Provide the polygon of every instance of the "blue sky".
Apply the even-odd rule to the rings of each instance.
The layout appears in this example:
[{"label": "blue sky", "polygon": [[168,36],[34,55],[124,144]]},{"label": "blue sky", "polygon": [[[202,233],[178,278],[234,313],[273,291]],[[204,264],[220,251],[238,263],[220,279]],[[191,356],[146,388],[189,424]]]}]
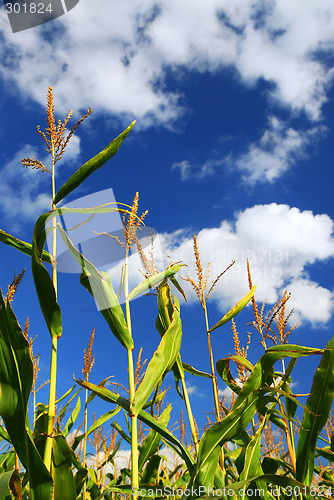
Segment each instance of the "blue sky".
[{"label": "blue sky", "polygon": [[[287,289],[293,294],[288,304],[295,309],[293,321],[301,324],[290,337],[290,342],[323,348],[333,334],[333,272],[334,268],[333,205],[333,104],[334,12],[331,0],[259,1],[208,0],[204,2],[169,0],[130,0],[126,2],[81,0],[77,6],[63,17],[36,28],[13,34],[3,8],[0,12],[0,228],[30,242],[36,217],[50,208],[50,176],[21,168],[20,159],[32,155],[42,160],[46,157],[41,138],[35,131],[38,124],[44,129],[47,86],[53,85],[57,118],[64,118],[72,108],[75,122],[90,106],[94,112],[80,127],[57,170],[58,188],[81,165],[100,150],[135,119],[136,126],[114,158],[64,201],[111,188],[117,201],[131,203],[136,190],[140,192],[140,209],[149,211],[146,224],[157,231],[162,253],[189,265],[181,274],[193,276],[192,236],[196,232],[204,265],[210,260],[213,279],[236,257],[237,263],[215,288],[209,308],[210,323],[214,323],[247,292],[246,261],[249,257],[259,304],[266,299],[270,308]],[[83,353],[93,327],[96,327],[95,352],[97,356],[91,379],[97,383],[108,375],[126,384],[126,354],[108,331],[90,296],[81,287],[76,274],[59,274],[59,301],[63,311],[64,333],[60,341],[59,393],[63,392],[81,372]],[[29,258],[0,245],[1,287],[4,293],[14,274],[26,267],[28,272],[12,304],[22,325],[29,314],[31,336],[38,335],[34,351],[42,354],[40,382],[48,378],[49,338],[34,291]],[[181,306],[184,327],[182,353],[183,360],[203,370],[209,370],[204,320],[193,291],[184,283],[189,303]],[[133,301],[135,351],[144,346],[143,358],[150,357],[159,340],[154,324],[156,313],[154,296]],[[205,423],[204,409],[212,411],[210,383],[189,376],[195,415],[202,427]],[[216,360],[233,352],[230,328],[212,334]],[[296,372],[298,392],[307,392],[318,360],[299,363]],[[242,341],[246,343],[249,315],[246,310],[237,322]],[[259,340],[254,332],[250,355],[252,362],[262,353]],[[180,407],[172,386],[167,400]],[[110,271],[118,289],[119,266]]]}]

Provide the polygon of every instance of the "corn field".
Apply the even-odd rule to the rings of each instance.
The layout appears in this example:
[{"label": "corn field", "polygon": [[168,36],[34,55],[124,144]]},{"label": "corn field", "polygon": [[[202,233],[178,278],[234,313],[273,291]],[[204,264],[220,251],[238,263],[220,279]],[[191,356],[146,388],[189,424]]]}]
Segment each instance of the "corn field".
[{"label": "corn field", "polygon": [[[0,241],[30,258],[35,288],[50,339],[51,358],[48,402],[36,402],[39,357],[33,353],[33,340],[29,335],[29,321],[22,329],[15,314],[15,293],[25,273],[17,274],[11,284],[0,283],[8,292],[0,292],[0,500],[20,499],[41,500],[81,500],[157,498],[193,498],[305,500],[334,497],[334,423],[332,413],[334,381],[334,337],[321,348],[289,344],[289,337],[295,326],[291,326],[287,291],[269,312],[256,302],[256,283],[252,282],[251,264],[247,268],[249,292],[214,325],[210,324],[207,304],[212,290],[233,262],[209,284],[209,267],[203,269],[196,234],[193,239],[196,278],[184,277],[196,294],[205,319],[210,371],[205,373],[182,361],[182,317],[182,301],[186,299],[180,274],[183,270],[184,262],[171,263],[164,271],[158,271],[152,253],[143,251],[138,233],[145,224],[147,212],[139,213],[139,194],[135,194],[132,204],[110,203],[92,207],[68,208],[58,205],[115,155],[134,126],[134,122],[100,152],[82,166],[56,191],[56,165],[61,159],[75,131],[90,114],[91,109],[68,131],[67,127],[71,113],[63,121],[55,119],[52,87],[47,96],[47,129],[37,129],[52,160],[51,170],[34,157],[22,159],[22,166],[40,170],[51,177],[52,205],[49,212],[40,215],[36,222],[31,244],[0,230]],[[112,334],[110,343],[119,343],[127,354],[128,387],[106,384],[111,375],[106,367],[105,379],[98,385],[91,383],[89,377],[94,364],[94,329],[84,354],[83,377],[60,398],[57,394],[58,343],[62,341],[63,321],[58,299],[57,240],[62,242],[81,270],[80,283],[92,297]],[[110,237],[123,248],[125,256],[120,283],[113,283],[109,275],[99,270],[72,241],[71,232],[64,229],[58,220],[67,213],[79,213],[91,219],[95,214],[120,213],[124,233],[122,239],[107,233],[99,236]],[[134,341],[131,301],[146,293],[156,294],[156,329],[158,346],[148,363],[134,358]],[[194,417],[186,380],[189,375],[205,378],[212,393],[213,421],[209,421],[205,429],[199,430]],[[242,346],[235,318],[249,304],[253,312],[251,327],[260,337],[264,353],[254,365],[247,359],[250,337],[246,346]],[[305,405],[293,390],[293,371],[298,359],[311,356],[319,360]],[[227,324],[232,328],[235,353],[215,361],[210,334]],[[167,403],[163,380],[169,372],[173,372],[177,394],[183,405],[177,434],[170,419],[172,406]],[[128,262],[132,246],[137,248],[145,271],[142,282],[133,289],[129,287]],[[122,443],[131,449],[129,466],[118,470],[115,459]],[[233,394],[230,402],[220,398],[216,377],[221,378]],[[97,416],[93,408],[97,397],[110,404],[110,411]],[[105,433],[103,426],[120,415],[128,423],[125,430],[116,419],[112,424],[112,432]],[[84,413],[82,423],[78,394],[84,392]],[[52,239],[52,252],[45,250],[46,240],[49,235]],[[92,448],[99,459],[92,463],[88,451]],[[169,454],[176,458],[172,467],[164,458]],[[29,419],[28,404],[33,406],[33,417]],[[126,298],[123,305],[119,299],[122,292]],[[188,443],[186,426],[191,437]],[[75,427],[81,432],[70,433]],[[91,414],[94,422],[88,425]]]}]

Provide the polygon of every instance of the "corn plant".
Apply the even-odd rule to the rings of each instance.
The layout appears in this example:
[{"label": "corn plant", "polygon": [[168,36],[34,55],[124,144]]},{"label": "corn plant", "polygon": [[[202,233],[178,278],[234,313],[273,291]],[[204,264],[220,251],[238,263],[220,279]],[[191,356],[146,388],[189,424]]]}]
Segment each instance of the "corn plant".
[{"label": "corn plant", "polygon": [[[59,203],[115,154],[133,127],[134,122],[100,152],[76,171],[60,189],[56,190],[56,166],[78,126],[91,112],[90,108],[65,137],[71,113],[62,121],[55,121],[52,87],[48,92],[46,130],[36,129],[45,142],[51,158],[51,170],[34,157],[21,160],[24,166],[38,169],[51,175],[52,202],[49,211],[36,219],[32,245],[0,230],[0,241],[30,256],[36,292],[51,340],[51,360],[48,404],[36,403],[38,360],[33,353],[33,339],[28,337],[28,321],[22,331],[12,307],[13,297],[24,274],[16,276],[5,297],[0,290],[0,446],[0,499],[63,500],[165,498],[280,499],[331,498],[334,491],[334,475],[331,465],[334,455],[333,421],[331,416],[334,382],[334,338],[322,349],[289,344],[288,340],[293,328],[288,328],[290,315],[286,314],[287,292],[265,317],[265,304],[259,309],[248,265],[249,292],[214,325],[210,326],[208,302],[211,293],[224,271],[208,287],[209,269],[203,270],[196,236],[194,236],[194,254],[198,281],[187,277],[199,300],[204,312],[204,332],[207,336],[210,374],[181,361],[182,323],[180,301],[186,298],[178,276],[184,263],[172,263],[164,270],[157,270],[152,253],[148,257],[142,248],[138,234],[146,219],[147,211],[139,215],[139,193],[135,194],[132,205],[120,203],[81,208],[59,207]],[[89,377],[94,361],[93,346],[94,330],[84,354],[83,378],[57,400],[57,347],[63,331],[61,312],[57,296],[57,239],[61,240],[74,260],[80,265],[80,284],[92,295],[113,337],[110,342],[118,342],[127,353],[128,387],[106,387],[110,372],[100,384],[90,382]],[[99,233],[101,237],[111,237],[124,249],[124,263],[118,293],[108,274],[99,270],[71,240],[71,234],[57,222],[57,217],[71,213],[86,214],[89,219],[98,213],[121,213],[124,235],[123,240],[109,233]],[[131,316],[131,301],[149,291],[156,294],[157,302],[157,347],[148,363],[134,362],[133,353],[140,331]],[[211,381],[215,420],[199,431],[194,417],[185,376],[205,377]],[[235,318],[251,301],[254,318],[251,325],[260,336],[264,353],[254,365],[247,358],[250,336],[246,347],[241,347]],[[298,360],[310,356],[322,356],[306,402],[303,406],[291,387],[293,369]],[[186,421],[182,410],[180,422],[181,439],[171,427],[171,404],[165,404],[164,379],[169,372],[173,373],[177,392],[183,402],[192,441],[187,445],[185,434]],[[220,328],[226,329],[231,324],[236,353],[214,361],[211,337]],[[131,291],[128,271],[130,250],[135,244],[145,269],[143,280]],[[117,436],[132,449],[129,468],[117,471],[116,458],[120,448]],[[92,425],[88,426],[88,413],[96,396],[111,404],[111,410],[96,418],[95,411]],[[229,387],[233,396],[229,406],[219,398],[217,376]],[[79,417],[81,408],[80,392],[85,390],[83,433],[70,436]],[[112,433],[103,434],[103,426],[123,412],[127,428],[123,429],[117,420],[112,422]],[[171,469],[166,458],[169,449],[176,455],[176,464]],[[92,466],[88,457],[88,445],[94,448],[97,462]],[[33,423],[29,421],[27,408],[31,394],[33,401]],[[52,236],[52,253],[44,250],[49,231]],[[109,463],[114,463],[113,473],[106,471]],[[123,308],[119,299],[123,290],[125,299]],[[64,404],[56,416],[56,404]],[[238,376],[231,374],[233,365]],[[299,421],[298,406],[303,414]]]}]

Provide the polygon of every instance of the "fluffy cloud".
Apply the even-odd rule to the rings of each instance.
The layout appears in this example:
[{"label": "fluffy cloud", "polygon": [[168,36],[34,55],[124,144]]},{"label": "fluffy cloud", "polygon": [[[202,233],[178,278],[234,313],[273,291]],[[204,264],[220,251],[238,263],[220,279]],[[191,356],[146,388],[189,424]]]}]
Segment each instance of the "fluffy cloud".
[{"label": "fluffy cloud", "polygon": [[[235,220],[230,222],[223,220],[218,228],[204,228],[198,232],[197,239],[204,271],[210,262],[210,277],[207,289],[215,278],[235,260],[236,262],[224,275],[215,286],[210,296],[221,312],[225,313],[239,301],[248,291],[247,261],[249,259],[253,283],[257,285],[256,297],[259,302],[266,300],[270,304],[276,303],[287,289],[292,295],[289,306],[295,309],[294,321],[306,321],[314,325],[326,324],[331,318],[334,304],[334,292],[311,280],[309,272],[314,264],[334,257],[333,222],[327,214],[316,215],[309,211],[301,211],[297,208],[274,203],[266,205],[257,205],[235,214]],[[173,233],[158,234],[154,242],[157,268],[162,271],[169,263],[168,255],[175,262],[181,261],[188,266],[181,269],[179,274],[184,277],[188,276],[196,282],[197,276],[193,252],[193,238],[188,229],[180,229]],[[137,252],[129,258],[129,269],[130,289],[134,288],[144,277],[138,270],[143,268]],[[117,291],[122,273],[123,258],[115,265],[106,266]],[[188,304],[198,300],[189,282],[181,281],[187,296]],[[143,244],[146,254],[150,253],[149,238]]]},{"label": "fluffy cloud", "polygon": [[195,3],[190,0],[131,0],[120,2],[81,0],[78,5],[65,16],[36,28],[12,35],[4,9],[0,13],[0,28],[2,39],[0,50],[0,72],[5,81],[14,82],[23,94],[41,102],[51,81],[59,100],[58,108],[78,110],[89,106],[123,116],[130,115],[139,119],[142,126],[154,123],[171,124],[182,112],[177,88],[166,89],[166,70],[170,69],[176,72],[180,69],[215,72],[227,66],[234,66],[244,84],[253,85],[261,78],[270,83],[269,97],[295,111],[305,111],[313,121],[321,118],[321,109],[327,98],[326,94],[333,77],[333,70],[329,70],[322,59],[314,56],[318,53],[333,50],[334,36],[334,19],[331,0],[302,0],[274,2],[243,0],[232,2],[225,0],[209,0]]},{"label": "fluffy cloud", "polygon": [[[197,236],[203,267],[210,262],[210,275],[213,279],[230,264],[233,259],[237,263],[223,276],[214,289],[211,296],[216,302],[223,314],[238,301],[248,290],[246,262],[249,258],[253,282],[257,287],[257,298],[260,302],[267,299],[269,303],[275,303],[282,295],[286,288],[293,294],[289,306],[294,307],[300,321],[308,321],[314,324],[326,323],[330,319],[333,309],[333,292],[312,281],[309,276],[308,269],[310,265],[334,256],[333,221],[326,215],[316,215],[309,211],[301,211],[296,208],[273,203],[268,205],[256,205],[237,214],[233,223],[223,221],[219,227],[202,229]],[[159,237],[167,255],[171,255],[174,261],[183,261],[189,265],[182,274],[188,274],[193,280],[198,279],[194,263],[192,235],[187,231],[180,230],[173,234],[164,234]],[[182,282],[190,302],[197,299],[188,282]]]}]

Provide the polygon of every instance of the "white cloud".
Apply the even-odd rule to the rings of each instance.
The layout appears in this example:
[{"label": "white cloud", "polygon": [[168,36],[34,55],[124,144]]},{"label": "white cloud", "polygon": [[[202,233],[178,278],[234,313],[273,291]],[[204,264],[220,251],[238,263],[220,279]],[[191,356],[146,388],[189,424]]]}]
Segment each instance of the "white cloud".
[{"label": "white cloud", "polygon": [[81,0],[77,6],[65,16],[36,28],[12,35],[4,9],[0,13],[0,29],[2,33],[0,73],[6,81],[15,83],[22,93],[43,104],[47,87],[52,82],[58,100],[57,107],[66,111],[72,108],[77,111],[90,105],[94,108],[123,116],[128,115],[138,118],[141,126],[159,122],[169,126],[183,112],[177,89],[169,90],[166,86],[166,69],[173,69],[182,79],[182,70],[217,72],[227,66],[234,66],[244,83],[251,86],[261,78],[272,84],[268,96],[294,111],[305,111],[313,121],[320,118],[322,106],[327,101],[327,91],[334,74],[315,53],[334,49],[334,17],[331,0],[301,0],[273,2],[242,0],[232,2],[225,0],[209,0],[195,3],[190,0],[131,0],[120,2]]},{"label": "white cloud", "polygon": [[[225,313],[239,301],[248,291],[247,258],[249,259],[253,283],[257,285],[256,298],[260,302],[276,303],[283,295],[285,288],[293,294],[288,306],[295,308],[294,321],[307,321],[313,324],[325,324],[331,319],[334,303],[334,292],[309,279],[309,271],[312,264],[334,257],[333,222],[327,214],[316,215],[309,211],[300,211],[297,207],[273,203],[266,205],[257,205],[235,214],[234,222],[223,220],[219,227],[204,228],[198,232],[197,237],[203,268],[210,262],[210,277],[208,289],[215,278],[235,259],[235,264],[219,281],[211,295],[221,312]],[[183,277],[188,275],[197,282],[197,273],[194,262],[192,235],[187,228],[171,233],[158,234],[153,245],[157,251],[157,268],[162,271],[166,268],[170,257],[173,261],[188,264],[178,272]],[[144,279],[138,269],[144,269],[136,252],[129,258],[129,268],[130,290]],[[107,266],[114,288],[118,290],[124,261],[120,260],[116,265]],[[197,298],[189,282],[181,281],[189,302],[195,302]],[[150,250],[149,243],[144,250],[147,254]],[[191,387],[190,391],[196,390]]]},{"label": "white cloud", "polygon": [[300,321],[306,317],[315,325],[319,323],[325,323],[330,320],[334,305],[334,295],[331,291],[308,279],[295,279],[289,286],[289,290],[292,294],[289,306],[293,307],[296,312],[293,320]]},{"label": "white cloud", "polygon": [[292,167],[298,159],[307,157],[310,144],[315,144],[315,141],[326,133],[326,127],[318,125],[305,130],[296,130],[274,116],[268,116],[268,126],[258,141],[250,144],[248,148],[247,152],[234,159],[232,153],[221,159],[209,159],[201,165],[187,160],[176,162],[172,165],[172,170],[179,169],[182,181],[191,178],[204,178],[212,175],[227,167],[231,172],[236,169],[240,170],[243,174],[242,178],[245,183],[252,185],[261,182],[272,182],[276,180]]},{"label": "white cloud", "polygon": [[263,134],[258,143],[252,143],[247,152],[238,158],[235,162],[236,167],[245,173],[243,179],[247,182],[253,184],[266,181],[272,182],[282,175],[286,171],[295,163],[296,159],[306,155],[307,148],[311,142],[315,140],[320,134],[324,132],[324,128],[318,126],[305,131],[299,131],[285,125],[283,122],[273,116],[269,118],[269,124],[267,129]]},{"label": "white cloud", "polygon": [[175,162],[172,166],[172,170],[180,169],[181,180],[186,180],[191,177],[195,177],[200,179],[206,177],[214,175],[217,170],[229,161],[226,159],[219,160],[215,159],[211,159],[199,166],[196,162],[192,163],[188,160],[184,160],[180,162]]},{"label": "white cloud", "polygon": [[[231,263],[234,258],[237,263],[223,276],[214,289],[211,296],[223,314],[238,301],[248,291],[246,261],[249,257],[253,283],[257,285],[256,297],[259,303],[267,299],[269,303],[275,303],[282,296],[285,289],[292,292],[292,299],[288,304],[295,308],[298,320],[315,323],[325,323],[330,319],[333,309],[333,292],[310,280],[307,267],[318,261],[323,261],[334,256],[333,221],[326,214],[316,215],[309,211],[301,211],[297,208],[274,203],[267,205],[257,205],[236,214],[234,223],[223,221],[219,227],[201,229],[197,236],[203,267],[210,261],[210,275],[212,280]],[[187,275],[196,280],[196,270],[194,264],[192,235],[189,235],[189,230],[180,230],[175,234],[160,234],[160,241],[165,250],[166,255],[171,255],[174,261],[183,261],[189,265],[181,272],[183,276]],[[182,282],[189,301],[198,300],[188,282]]]}]

